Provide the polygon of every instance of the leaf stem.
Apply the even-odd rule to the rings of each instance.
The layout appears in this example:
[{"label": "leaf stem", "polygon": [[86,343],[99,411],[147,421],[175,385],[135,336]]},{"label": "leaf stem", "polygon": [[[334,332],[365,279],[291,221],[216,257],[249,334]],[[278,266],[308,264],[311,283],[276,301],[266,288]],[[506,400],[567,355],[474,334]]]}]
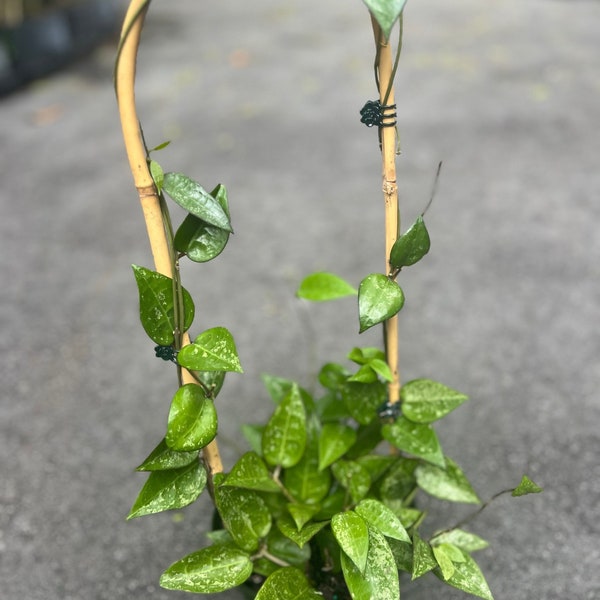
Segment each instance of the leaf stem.
[{"label": "leaf stem", "polygon": [[[139,123],[135,101],[135,80],[137,56],[144,19],[151,0],[131,0],[124,21],[115,64],[115,88],[125,146],[134,182],[141,204],[156,270],[163,275],[174,278],[173,248],[170,244],[159,195],[153,181],[147,162],[147,154]],[[223,470],[217,442],[213,440],[202,452],[210,476]],[[183,383],[194,383],[195,379],[185,368],[180,376]],[[184,333],[181,337],[181,345],[190,344],[189,336]]]},{"label": "leaf stem", "polygon": [[429,539],[429,542],[442,535],[450,532],[463,526],[473,520],[481,513],[492,503],[500,497],[513,492],[514,488],[503,490],[495,494],[485,502],[476,510],[452,526],[437,532]]}]

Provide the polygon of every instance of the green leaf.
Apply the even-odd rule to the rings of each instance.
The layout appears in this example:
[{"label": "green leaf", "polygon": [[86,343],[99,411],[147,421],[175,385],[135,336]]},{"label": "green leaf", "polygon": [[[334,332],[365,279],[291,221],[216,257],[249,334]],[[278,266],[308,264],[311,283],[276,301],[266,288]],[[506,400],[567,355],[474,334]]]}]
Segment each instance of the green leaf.
[{"label": "green leaf", "polygon": [[357,290],[344,280],[335,274],[324,272],[318,272],[307,276],[301,283],[296,293],[296,295],[300,298],[312,301],[327,301],[357,294]]},{"label": "green leaf", "polygon": [[345,554],[342,554],[342,566],[345,579],[354,600],[398,600],[400,593],[398,573],[395,562],[394,556],[385,538],[376,528],[368,527],[369,535],[369,546],[365,571],[363,577],[353,563],[345,559]]},{"label": "green leaf", "polygon": [[422,539],[416,530],[413,533],[413,561],[412,580],[414,580],[437,567],[437,562],[430,544]]},{"label": "green leaf", "polygon": [[405,499],[412,493],[416,485],[416,480],[414,473],[419,463],[415,460],[402,457],[398,457],[395,462],[385,473],[378,485],[380,499],[398,515],[403,508]]},{"label": "green leaf", "polygon": [[454,390],[440,383],[427,379],[418,379],[407,382],[401,389],[402,411],[405,417],[416,423],[430,423],[443,417],[468,400],[468,396]]},{"label": "green leaf", "polygon": [[188,369],[196,371],[218,371],[243,372],[237,352],[234,340],[230,332],[225,327],[215,327],[205,331],[196,338],[193,343],[183,347],[178,354],[177,359],[179,364]]},{"label": "green leaf", "polygon": [[176,469],[186,466],[198,459],[198,451],[184,452],[176,451],[168,447],[164,438],[161,441],[141,465],[136,468],[137,471],[154,471]]},{"label": "green leaf", "polygon": [[244,437],[247,441],[251,448],[256,454],[260,456],[262,452],[262,435],[264,431],[265,425],[255,425],[245,424],[241,426],[242,433]]},{"label": "green leaf", "polygon": [[224,383],[226,372],[224,371],[195,371],[194,373],[206,388],[208,396],[212,399],[215,399],[218,395]]},{"label": "green leaf", "polygon": [[164,179],[164,173],[160,165],[154,160],[149,160],[149,169],[153,180],[156,186],[157,190],[160,195]]},{"label": "green leaf", "polygon": [[[174,245],[177,250],[186,254],[192,261],[200,263],[209,261],[217,257],[223,250],[227,244],[230,235],[228,231],[209,224],[192,214],[188,214],[178,229],[174,239]],[[227,201],[227,191],[223,185],[219,185],[210,193],[218,202],[229,218],[229,209]]]},{"label": "green leaf", "polygon": [[[468,553],[462,552],[464,561],[458,562],[453,562],[454,573],[444,582],[454,587],[485,600],[494,600],[484,576],[476,563]],[[443,574],[434,571],[437,576],[443,579]]]},{"label": "green leaf", "polygon": [[440,569],[443,580],[447,581],[454,575],[455,569],[454,565],[450,556],[446,549],[445,545],[438,545],[436,546],[432,546],[432,550],[437,563]]},{"label": "green leaf", "polygon": [[272,466],[292,467],[298,463],[302,457],[306,444],[306,413],[297,384],[292,389],[276,408],[263,433],[262,444],[263,455],[268,464]]},{"label": "green leaf", "polygon": [[303,567],[309,559],[311,554],[310,546],[305,543],[300,547],[293,541],[284,535],[278,527],[273,527],[267,537],[267,548],[270,554],[283,560],[290,565]]},{"label": "green leaf", "polygon": [[411,539],[402,524],[399,518],[386,506],[376,499],[364,499],[355,508],[355,512],[371,525],[378,529],[384,536],[410,543]]},{"label": "green leaf", "polygon": [[228,232],[232,232],[229,216],[217,199],[210,194],[205,190],[195,181],[185,175],[178,173],[166,173],[164,176],[163,189],[174,201],[190,213],[207,223]]},{"label": "green leaf", "polygon": [[185,507],[197,499],[205,487],[207,480],[206,471],[198,460],[184,467],[165,471],[153,471],[147,479],[127,517],[128,520],[134,518],[167,510]]},{"label": "green leaf", "polygon": [[319,504],[310,504],[288,503],[287,508],[298,530],[299,530],[319,512],[321,508]]},{"label": "green leaf", "polygon": [[511,495],[514,497],[517,497],[529,494],[536,493],[540,493],[544,490],[530,479],[530,478],[524,475],[519,485],[513,490]]},{"label": "green leaf", "polygon": [[169,140],[164,142],[163,142],[153,148],[148,151],[150,153],[161,150],[165,148],[170,145],[171,141]]},{"label": "green leaf", "polygon": [[412,265],[419,261],[429,252],[430,246],[430,238],[422,216],[419,216],[415,222],[403,235],[399,236],[391,249],[389,262],[391,266],[397,269]]},{"label": "green leaf", "polygon": [[346,453],[349,448],[354,444],[357,438],[356,432],[352,427],[339,423],[326,423],[322,428],[319,440],[319,470],[322,470],[334,462]]},{"label": "green leaf", "polygon": [[221,485],[226,486],[231,486],[259,491],[270,492],[278,492],[282,491],[272,478],[263,460],[255,452],[247,452],[237,461]]},{"label": "green leaf", "polygon": [[278,404],[282,401],[284,397],[288,395],[296,383],[289,379],[283,378],[264,373],[261,376],[262,381],[273,401]]},{"label": "green leaf", "polygon": [[385,440],[386,440],[395,447],[408,453],[441,467],[445,466],[444,458],[439,441],[435,432],[431,426],[427,424],[415,423],[403,417],[399,417],[394,423],[390,423],[382,425],[382,434]]},{"label": "green leaf", "polygon": [[348,382],[370,383],[374,382],[378,380],[377,374],[374,370],[370,365],[363,365],[355,374],[348,378]]},{"label": "green leaf", "polygon": [[281,533],[292,541],[300,548],[301,548],[325,526],[329,523],[327,521],[315,522],[307,524],[299,530],[294,521],[288,514],[283,514],[276,522]]},{"label": "green leaf", "polygon": [[354,460],[367,469],[373,481],[377,481],[391,466],[397,459],[397,457],[391,455],[369,454],[368,455],[360,456]]},{"label": "green leaf", "polygon": [[294,466],[284,471],[284,485],[294,498],[304,503],[313,504],[321,502],[329,493],[331,481],[331,475],[329,470],[318,471],[318,447],[319,431],[316,419],[308,418],[306,432],[307,438],[305,451],[300,461]]},{"label": "green leaf", "polygon": [[255,600],[322,600],[322,596],[313,589],[302,571],[295,567],[285,567],[275,571],[269,576],[256,595]]},{"label": "green leaf", "polygon": [[347,489],[354,502],[358,502],[365,497],[368,492],[371,485],[371,478],[369,472],[357,462],[351,461],[340,460],[332,465],[331,469],[335,478],[343,487]]},{"label": "green leaf", "polygon": [[394,557],[397,569],[411,574],[413,570],[413,550],[412,543],[401,542],[393,538],[386,538]]},{"label": "green leaf", "polygon": [[364,574],[360,571],[352,561],[345,553],[341,553],[341,562],[344,578],[349,591],[353,600],[373,600],[371,585]]},{"label": "green leaf", "polygon": [[260,539],[264,538],[268,534],[272,524],[271,514],[267,506],[260,496],[253,491],[249,490],[220,486],[215,488],[215,502],[224,525],[231,535],[237,545],[248,552],[255,552],[258,548]]},{"label": "green leaf", "polygon": [[363,279],[359,287],[358,299],[359,311],[360,333],[379,323],[383,322],[397,314],[401,309],[404,303],[404,295],[401,289],[396,282],[381,274],[372,274]]},{"label": "green leaf", "polygon": [[248,553],[231,544],[218,544],[193,553],[172,564],[163,574],[160,579],[160,584],[163,588],[171,590],[179,590],[204,594],[221,592],[241,585],[252,574],[252,562]]},{"label": "green leaf", "polygon": [[[169,346],[173,344],[175,327],[174,318],[173,286],[172,279],[154,271],[136,265],[132,265],[139,293],[140,309],[140,319],[143,327],[149,337],[156,343],[163,346]],[[184,313],[184,330],[190,329],[194,316],[194,305],[191,297],[187,290],[183,289]]]},{"label": "green leaf", "polygon": [[353,511],[346,511],[334,515],[331,521],[331,527],[334,535],[340,547],[356,566],[362,574],[365,572],[369,547],[369,530],[366,522],[360,515]]},{"label": "green leaf", "polygon": [[335,363],[326,363],[321,369],[318,376],[318,379],[322,386],[327,389],[333,391],[337,390],[346,380],[350,376],[350,372],[346,368],[339,364]]},{"label": "green leaf", "polygon": [[342,398],[350,414],[356,421],[362,425],[367,425],[379,418],[377,412],[379,408],[387,399],[387,386],[381,382],[377,381],[372,383],[347,382],[341,389]]},{"label": "green leaf", "polygon": [[363,0],[369,10],[373,15],[380,26],[384,34],[386,39],[388,39],[392,28],[402,11],[407,0]]},{"label": "green leaf", "polygon": [[420,464],[415,473],[418,486],[431,495],[438,498],[449,501],[475,504],[479,504],[480,500],[463,472],[454,461],[446,456],[446,467],[445,469],[429,464]]},{"label": "green leaf", "polygon": [[190,383],[180,387],[175,394],[172,401],[169,414],[166,437],[166,444],[172,449],[178,451],[187,451],[198,450],[204,447],[213,440],[217,432],[217,413],[213,401],[207,398],[202,388],[194,383]]},{"label": "green leaf", "polygon": [[437,535],[432,538],[432,544],[433,546],[444,543],[449,543],[469,553],[489,547],[489,542],[474,534],[460,529],[454,529]]}]

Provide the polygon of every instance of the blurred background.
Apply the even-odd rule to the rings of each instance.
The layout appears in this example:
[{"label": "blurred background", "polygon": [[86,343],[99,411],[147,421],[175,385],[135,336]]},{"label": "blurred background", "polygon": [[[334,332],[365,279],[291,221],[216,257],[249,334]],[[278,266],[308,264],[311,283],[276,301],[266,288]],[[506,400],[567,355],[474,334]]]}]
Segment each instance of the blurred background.
[{"label": "blurred background", "polygon": [[[402,379],[431,376],[471,397],[437,429],[446,452],[464,468],[482,499],[517,484],[524,472],[545,488],[543,495],[501,500],[470,526],[492,544],[477,557],[497,600],[595,600],[600,597],[598,533],[600,512],[599,422],[600,224],[600,3],[594,0],[506,0],[502,2],[419,0],[405,6],[403,50],[395,88],[402,153],[397,162],[402,218],[406,227],[425,208],[438,162],[444,160],[439,190],[426,218],[433,246],[426,259],[399,277],[407,299],[400,317]],[[145,476],[132,472],[162,438],[176,380],[168,364],[157,360],[137,318],[137,292],[130,264],[152,265],[143,222],[123,147],[112,83],[113,60],[125,1],[0,2],[0,274],[1,401],[0,406],[0,586],[3,598],[25,600],[164,600],[188,596],[159,589],[158,576],[174,561],[206,544],[211,508],[206,498],[182,511],[124,522]],[[376,132],[360,124],[359,108],[377,95],[373,75],[374,48],[368,14],[363,4],[297,0],[152,2],[143,36],[138,67],[137,102],[148,146],[173,141],[155,157],[166,170],[183,171],[211,190],[219,181],[228,187],[234,233],[225,252],[209,265],[183,265],[183,280],[197,302],[195,333],[222,324],[234,334],[245,374],[229,376],[219,398],[221,448],[227,469],[246,447],[239,434],[241,423],[265,420],[273,408],[259,380],[262,372],[298,379],[311,390],[321,361],[342,361],[352,346],[380,344],[380,332],[359,333],[353,301],[307,306],[293,297],[299,281],[312,270],[332,270],[357,285],[366,274],[384,269],[380,161]],[[403,585],[402,599],[465,598],[431,577]],[[422,499],[440,517],[430,527],[452,525],[471,509]],[[218,597],[241,598],[236,590]]]}]

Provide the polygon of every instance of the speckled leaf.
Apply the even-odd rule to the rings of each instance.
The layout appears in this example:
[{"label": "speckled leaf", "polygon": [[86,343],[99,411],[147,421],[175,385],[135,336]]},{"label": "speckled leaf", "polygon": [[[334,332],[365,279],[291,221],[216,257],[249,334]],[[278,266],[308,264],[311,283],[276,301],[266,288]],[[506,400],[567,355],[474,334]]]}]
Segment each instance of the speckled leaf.
[{"label": "speckled leaf", "polygon": [[185,591],[204,594],[221,592],[239,586],[252,574],[252,562],[248,553],[231,544],[218,544],[193,553],[183,558],[172,565],[164,572],[160,579],[160,585],[165,589]]},{"label": "speckled leaf", "polygon": [[372,274],[363,279],[359,287],[359,294],[358,299],[360,328],[359,332],[362,333],[371,327],[392,317],[400,311],[404,304],[404,294],[398,284],[383,274]]},{"label": "speckled leaf", "polygon": [[544,490],[530,479],[530,478],[524,475],[519,485],[513,490],[511,495],[514,497],[517,497],[529,494],[536,493],[540,493]]},{"label": "speckled leaf", "polygon": [[436,536],[432,540],[432,545],[435,545],[443,543],[449,543],[460,548],[468,553],[487,548],[489,544],[486,540],[472,533],[459,529],[454,529]]},{"label": "speckled leaf", "polygon": [[324,272],[318,272],[307,276],[301,283],[296,293],[298,297],[312,301],[327,301],[357,294],[357,290],[344,280],[335,274]]},{"label": "speckled leaf", "polygon": [[[174,318],[173,285],[172,279],[154,271],[136,265],[132,265],[139,293],[140,311],[140,319],[143,327],[149,337],[156,343],[163,346],[170,346],[174,341],[174,331],[175,327]],[[183,289],[184,311],[184,330],[188,329],[192,324],[194,316],[194,305],[191,297],[187,290]]]},{"label": "speckled leaf", "polygon": [[[207,262],[218,256],[223,250],[227,244],[230,233],[225,230],[207,223],[193,214],[188,214],[178,229],[174,239],[174,245],[177,251],[185,253],[193,262]],[[210,193],[219,203],[225,212],[229,216],[226,187],[219,185]]]},{"label": "speckled leaf", "polygon": [[463,472],[454,461],[446,456],[446,467],[445,469],[429,464],[422,464],[416,469],[415,473],[418,486],[431,495],[438,498],[449,501],[475,504],[479,504],[480,500]]},{"label": "speckled leaf", "polygon": [[282,491],[272,478],[262,458],[253,452],[246,452],[235,464],[222,485],[227,486],[231,486],[268,492],[278,492]]},{"label": "speckled leaf", "polygon": [[319,470],[322,470],[344,455],[357,439],[356,431],[352,427],[339,423],[325,423],[322,428],[319,440]]},{"label": "speckled leaf", "polygon": [[402,412],[411,421],[419,423],[430,423],[443,417],[468,400],[467,396],[440,383],[426,379],[417,379],[405,383],[401,389]]},{"label": "speckled leaf", "polygon": [[218,201],[195,181],[183,174],[170,172],[164,175],[163,186],[163,190],[178,204],[190,213],[201,219],[207,223],[228,232],[232,232],[229,216]]},{"label": "speckled leaf", "polygon": [[266,504],[258,494],[251,490],[242,489],[220,486],[215,488],[215,502],[224,525],[238,546],[249,552],[255,552],[258,548],[260,539],[268,534],[272,524],[271,514]]},{"label": "speckled leaf", "polygon": [[293,541],[300,549],[325,526],[329,523],[327,521],[315,522],[307,524],[299,530],[298,529],[294,521],[290,515],[284,514],[277,521],[277,526],[283,535]]},{"label": "speckled leaf", "polygon": [[[468,553],[462,552],[464,560],[460,562],[453,562],[454,573],[444,582],[454,587],[485,600],[494,600],[484,576],[481,571],[478,565]],[[443,574],[436,570],[434,572],[439,578],[443,580]]]},{"label": "speckled leaf", "polygon": [[398,573],[393,554],[384,536],[376,529],[368,526],[369,534],[369,546],[364,577],[353,563],[342,554],[342,566],[346,582],[351,592],[353,600],[398,600],[400,593]]},{"label": "speckled leaf", "polygon": [[399,269],[412,265],[419,261],[429,252],[430,246],[430,238],[422,216],[419,216],[415,222],[405,233],[398,237],[391,250],[389,263],[393,267]]},{"label": "speckled leaf", "polygon": [[292,467],[300,461],[304,452],[306,443],[306,413],[298,388],[295,384],[292,389],[276,408],[263,433],[262,444],[263,455],[268,464],[272,466]]},{"label": "speckled leaf", "polygon": [[371,484],[371,478],[369,472],[362,466],[358,463],[353,461],[339,460],[330,467],[336,479],[342,486],[348,490],[354,502],[358,502],[366,496]]},{"label": "speckled leaf", "polygon": [[415,530],[413,533],[413,563],[412,580],[414,580],[437,567],[437,562],[430,544],[425,541],[420,537],[419,533]]},{"label": "speckled leaf", "polygon": [[174,450],[181,451],[187,451],[198,450],[206,446],[217,434],[217,413],[213,401],[207,398],[202,388],[194,383],[190,383],[180,387],[174,395],[169,412],[167,430],[165,439],[168,446]]},{"label": "speckled leaf", "polygon": [[379,407],[387,400],[387,388],[385,384],[379,381],[370,383],[347,382],[340,390],[345,405],[352,418],[362,425],[367,425],[379,418],[377,412]]},{"label": "speckled leaf", "polygon": [[202,333],[190,344],[181,349],[177,357],[178,363],[185,368],[196,371],[220,371],[243,372],[241,366],[234,340],[230,332],[225,327],[217,327],[206,330]]},{"label": "speckled leaf", "polygon": [[445,466],[444,458],[439,441],[435,432],[431,426],[427,424],[415,423],[403,417],[399,417],[394,423],[384,424],[382,427],[382,434],[384,438],[395,447],[410,454],[423,459],[440,467]]},{"label": "speckled leaf", "polygon": [[364,499],[355,508],[355,512],[359,515],[372,526],[376,528],[384,535],[391,538],[410,543],[411,539],[402,524],[400,520],[389,508],[379,501],[375,499]]},{"label": "speckled leaf", "polygon": [[198,460],[184,467],[165,471],[152,471],[126,519],[130,519],[167,510],[181,508],[195,501],[204,489],[207,479],[206,471]]},{"label": "speckled leaf", "polygon": [[369,547],[369,530],[366,522],[360,515],[353,511],[345,511],[334,515],[331,521],[331,527],[334,535],[340,547],[362,573],[365,572]]},{"label": "speckled leaf", "polygon": [[168,447],[164,438],[161,441],[141,465],[136,468],[137,471],[155,471],[181,468],[197,460],[198,456],[198,451],[182,452],[176,451]]},{"label": "speckled leaf", "polygon": [[402,11],[407,0],[363,0],[366,5],[380,26],[387,40],[388,39],[392,28]]},{"label": "speckled leaf", "polygon": [[301,570],[295,567],[285,567],[275,571],[269,576],[256,595],[255,600],[322,600],[322,595],[312,588],[306,577]]}]

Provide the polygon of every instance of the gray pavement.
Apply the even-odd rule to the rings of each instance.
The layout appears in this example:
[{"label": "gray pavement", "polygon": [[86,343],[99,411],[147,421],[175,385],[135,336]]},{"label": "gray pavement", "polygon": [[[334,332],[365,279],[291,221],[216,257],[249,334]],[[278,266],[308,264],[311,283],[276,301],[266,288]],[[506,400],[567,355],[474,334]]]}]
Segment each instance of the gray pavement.
[{"label": "gray pavement", "polygon": [[[441,186],[427,219],[433,242],[431,255],[401,276],[407,299],[400,322],[402,377],[432,376],[472,397],[439,428],[445,450],[468,472],[482,498],[516,483],[524,471],[547,489],[543,495],[499,502],[472,526],[493,544],[478,557],[497,600],[596,600],[600,598],[599,337],[600,309],[600,4],[594,1],[508,0],[414,1],[406,5],[404,50],[398,77],[397,98],[403,153],[398,162],[404,221],[409,224],[424,206],[438,160],[444,160]],[[175,382],[168,365],[158,362],[137,320],[137,296],[130,263],[152,266],[143,224],[123,149],[111,83],[113,47],[108,45],[68,70],[3,100],[0,106],[1,352],[0,596],[9,600],[163,600],[188,596],[159,589],[158,576],[171,562],[203,545],[211,509],[205,500],[182,512],[124,522],[144,478],[132,471],[161,438]],[[148,20],[139,66],[138,101],[147,139],[152,146],[170,138],[174,143],[157,157],[166,169],[184,171],[209,187],[221,181],[228,186],[235,234],[224,254],[211,265],[184,267],[184,278],[197,301],[197,329],[225,324],[235,335],[245,374],[230,377],[221,396],[221,447],[228,466],[243,448],[239,426],[266,417],[272,407],[258,379],[262,371],[295,378],[312,387],[316,361],[341,359],[353,345],[379,343],[378,334],[357,335],[353,302],[307,307],[293,299],[294,288],[304,274],[319,269],[334,270],[357,284],[365,274],[382,269],[380,171],[375,132],[359,124],[358,109],[374,95],[370,25],[362,4],[313,1],[207,2],[155,2]],[[464,598],[431,578],[403,587],[403,599]],[[461,506],[448,506],[440,524],[450,524],[465,513]]]}]

